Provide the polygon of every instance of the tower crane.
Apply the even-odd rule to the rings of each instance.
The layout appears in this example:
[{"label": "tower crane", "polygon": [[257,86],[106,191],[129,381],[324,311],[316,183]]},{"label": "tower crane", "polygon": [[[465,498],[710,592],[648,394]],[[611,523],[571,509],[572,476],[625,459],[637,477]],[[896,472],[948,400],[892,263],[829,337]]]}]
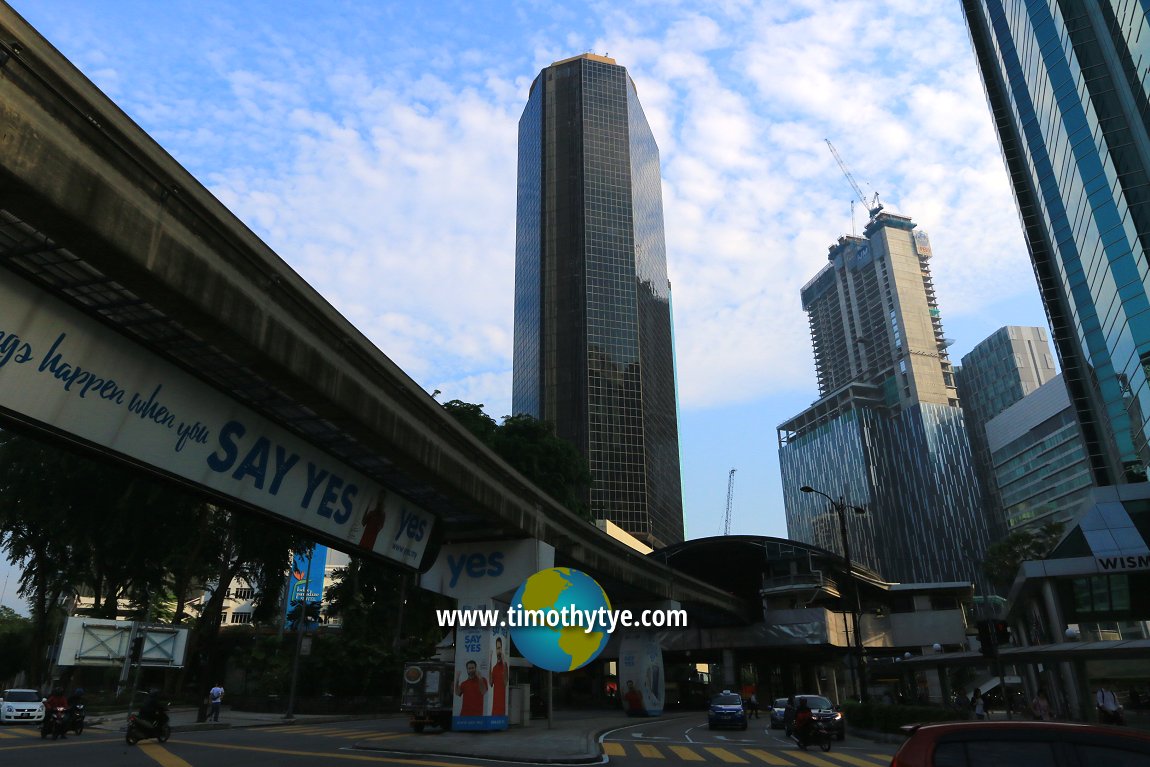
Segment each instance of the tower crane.
[{"label": "tower crane", "polygon": [[868,211],[871,221],[883,210],[883,206],[880,202],[878,192],[874,193],[872,200],[868,203],[864,194],[845,164],[841,157],[829,139],[824,139],[844,176],[850,185],[857,198]]},{"label": "tower crane", "polygon": [[732,512],[733,498],[734,476],[737,470],[733,468],[729,470],[728,481],[728,485],[726,507],[723,534],[728,536],[730,533],[731,520]]}]

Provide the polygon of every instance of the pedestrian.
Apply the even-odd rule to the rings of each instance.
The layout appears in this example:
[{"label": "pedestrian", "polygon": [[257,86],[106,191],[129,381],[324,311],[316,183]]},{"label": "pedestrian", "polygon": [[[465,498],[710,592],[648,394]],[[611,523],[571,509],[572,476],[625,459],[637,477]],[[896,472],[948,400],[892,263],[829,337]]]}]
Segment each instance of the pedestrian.
[{"label": "pedestrian", "polygon": [[1114,691],[1109,689],[1104,684],[1099,686],[1096,695],[1096,703],[1099,714],[1100,723],[1121,725],[1125,723],[1122,708]]},{"label": "pedestrian", "polygon": [[1051,706],[1044,688],[1040,688],[1031,704],[1031,711],[1035,719],[1042,721],[1052,721],[1054,718]]},{"label": "pedestrian", "polygon": [[756,693],[752,692],[749,699],[749,711],[748,718],[759,718],[759,704]]},{"label": "pedestrian", "polygon": [[986,714],[985,701],[979,688],[975,688],[971,698],[971,707],[977,720],[982,720],[986,719]]},{"label": "pedestrian", "polygon": [[209,697],[210,709],[209,718],[214,722],[219,722],[221,704],[224,693],[224,688],[218,683],[209,690]]}]

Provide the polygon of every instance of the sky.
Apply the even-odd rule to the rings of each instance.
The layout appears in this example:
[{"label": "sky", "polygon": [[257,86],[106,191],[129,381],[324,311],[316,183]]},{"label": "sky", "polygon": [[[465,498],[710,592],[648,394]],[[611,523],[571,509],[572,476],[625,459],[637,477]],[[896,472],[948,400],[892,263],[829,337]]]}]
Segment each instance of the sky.
[{"label": "sky", "polygon": [[957,0],[667,0],[444,2],[285,2],[10,0],[12,6],[181,164],[421,386],[441,397],[479,403],[497,420],[511,412],[515,191],[518,122],[533,78],[552,62],[587,52],[610,56],[629,71],[660,149],[669,277],[672,285],[685,523],[688,539],[722,533],[730,469],[736,469],[730,533],[786,536],[775,427],[818,399],[811,343],[798,291],[826,262],[828,245],[865,225],[865,214],[840,170],[824,141],[831,140],[868,197],[877,192],[887,210],[910,216],[931,237],[935,286],[953,363],[1000,326],[1047,324],[961,11]]}]

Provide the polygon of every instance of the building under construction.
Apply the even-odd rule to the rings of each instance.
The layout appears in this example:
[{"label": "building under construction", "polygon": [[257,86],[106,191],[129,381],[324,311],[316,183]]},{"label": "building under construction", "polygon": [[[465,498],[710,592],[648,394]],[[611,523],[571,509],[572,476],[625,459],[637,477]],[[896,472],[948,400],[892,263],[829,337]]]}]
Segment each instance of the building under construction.
[{"label": "building under construction", "polygon": [[890,580],[924,582],[970,578],[971,558],[980,559],[987,543],[986,525],[970,458],[970,452],[930,270],[931,248],[927,237],[910,218],[875,209],[862,237],[844,236],[830,247],[828,263],[802,290],[802,302],[809,318],[820,397],[812,406],[779,426],[780,459],[789,538],[841,552],[837,520],[824,499],[799,491],[806,484],[869,511],[852,519],[848,528],[855,557]]}]

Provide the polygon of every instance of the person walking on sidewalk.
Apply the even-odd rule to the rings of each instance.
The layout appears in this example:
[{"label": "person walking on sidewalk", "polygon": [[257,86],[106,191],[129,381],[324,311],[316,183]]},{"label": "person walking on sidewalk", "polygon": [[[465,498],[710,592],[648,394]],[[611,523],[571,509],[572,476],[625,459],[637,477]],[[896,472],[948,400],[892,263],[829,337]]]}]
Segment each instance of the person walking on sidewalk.
[{"label": "person walking on sidewalk", "polygon": [[221,704],[224,693],[224,688],[218,682],[209,692],[209,700],[210,706],[209,719],[214,722],[219,722]]}]

